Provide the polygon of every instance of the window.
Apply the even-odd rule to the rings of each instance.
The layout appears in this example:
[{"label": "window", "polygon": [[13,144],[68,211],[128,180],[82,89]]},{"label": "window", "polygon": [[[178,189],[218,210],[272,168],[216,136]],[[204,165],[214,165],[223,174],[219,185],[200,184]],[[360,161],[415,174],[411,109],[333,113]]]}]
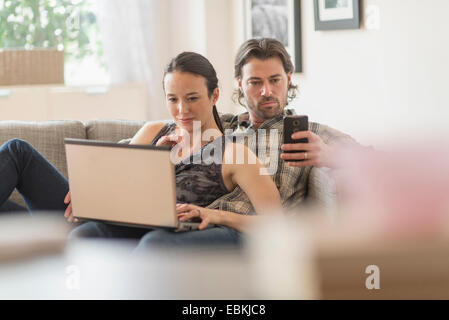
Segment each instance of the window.
[{"label": "window", "polygon": [[97,20],[95,0],[0,0],[0,48],[23,48],[27,49],[40,48],[56,48],[65,52],[65,84],[72,85],[108,84],[109,80],[108,68],[105,62],[102,42]]}]

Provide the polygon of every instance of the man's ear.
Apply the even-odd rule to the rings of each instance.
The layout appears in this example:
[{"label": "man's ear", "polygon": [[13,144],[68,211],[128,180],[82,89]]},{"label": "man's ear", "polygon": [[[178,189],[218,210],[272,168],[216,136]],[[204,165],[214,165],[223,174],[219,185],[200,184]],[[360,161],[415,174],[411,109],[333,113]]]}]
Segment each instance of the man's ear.
[{"label": "man's ear", "polygon": [[242,80],[243,79],[239,78],[237,80],[238,87],[241,92],[243,92],[242,84]]}]

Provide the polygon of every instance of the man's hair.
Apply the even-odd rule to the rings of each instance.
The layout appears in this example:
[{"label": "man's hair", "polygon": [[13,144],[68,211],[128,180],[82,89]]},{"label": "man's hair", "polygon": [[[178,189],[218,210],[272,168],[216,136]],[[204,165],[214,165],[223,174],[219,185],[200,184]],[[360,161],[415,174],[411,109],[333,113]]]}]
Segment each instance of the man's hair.
[{"label": "man's hair", "polygon": [[[262,61],[270,58],[277,57],[281,60],[284,70],[287,74],[294,71],[294,67],[289,54],[281,42],[272,38],[259,38],[248,40],[241,45],[236,55],[234,66],[234,76],[236,80],[242,77],[242,70],[244,65],[252,58],[256,58],[262,60]],[[287,104],[295,98],[297,93],[298,87],[290,82],[288,89],[288,95]],[[242,102],[243,94],[239,89],[235,89],[233,95],[233,100],[243,106],[246,106]]]}]

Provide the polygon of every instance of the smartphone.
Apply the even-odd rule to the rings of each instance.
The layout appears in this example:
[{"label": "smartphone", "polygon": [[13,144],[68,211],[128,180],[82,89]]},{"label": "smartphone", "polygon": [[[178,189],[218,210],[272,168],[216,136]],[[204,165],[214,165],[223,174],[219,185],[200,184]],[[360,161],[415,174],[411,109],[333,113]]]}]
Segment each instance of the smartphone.
[{"label": "smartphone", "polygon": [[[308,121],[308,116],[304,115],[294,115],[290,116],[286,116],[283,121],[284,121],[283,136],[283,144],[300,143],[308,143],[308,138],[296,139],[292,139],[292,134],[298,131],[305,131],[309,130]],[[300,150],[296,151],[283,151],[286,153],[305,152]],[[304,161],[302,160],[288,160],[291,161]]]}]

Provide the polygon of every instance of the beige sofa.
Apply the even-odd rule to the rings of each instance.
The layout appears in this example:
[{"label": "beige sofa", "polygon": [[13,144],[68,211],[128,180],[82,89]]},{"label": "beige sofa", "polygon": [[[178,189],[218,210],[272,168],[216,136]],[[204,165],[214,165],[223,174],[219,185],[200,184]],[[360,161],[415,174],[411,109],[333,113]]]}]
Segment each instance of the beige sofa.
[{"label": "beige sofa", "polygon": [[[0,121],[0,145],[11,138],[18,138],[28,141],[50,161],[63,175],[67,177],[67,168],[64,145],[64,138],[74,138],[115,142],[132,137],[144,123],[143,121],[107,120],[94,120],[85,122],[66,120],[59,121],[35,122],[11,121]],[[336,197],[336,189],[334,181],[330,178],[326,169],[313,168],[309,177],[308,186],[307,201],[321,206],[331,210],[335,207]],[[19,204],[24,205],[23,201],[19,194],[15,191],[9,200]]]}]

